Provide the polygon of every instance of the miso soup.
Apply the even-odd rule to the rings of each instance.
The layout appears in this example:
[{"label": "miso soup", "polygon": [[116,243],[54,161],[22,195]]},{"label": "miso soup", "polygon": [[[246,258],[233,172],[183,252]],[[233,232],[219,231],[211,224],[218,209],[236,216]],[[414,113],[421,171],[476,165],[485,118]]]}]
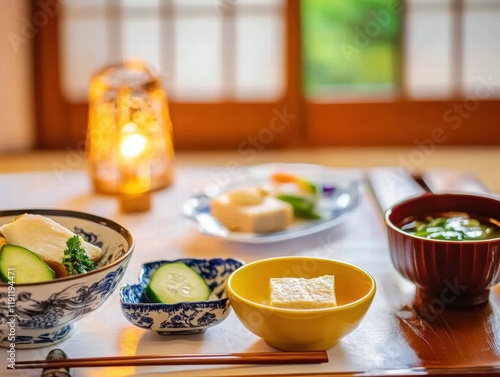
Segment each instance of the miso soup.
[{"label": "miso soup", "polygon": [[486,219],[479,216],[471,216],[465,213],[447,212],[436,214],[428,215],[421,218],[416,218],[404,223],[401,227],[402,230],[410,234],[428,239],[458,241],[474,241],[491,239],[500,237],[500,223],[492,219]]}]

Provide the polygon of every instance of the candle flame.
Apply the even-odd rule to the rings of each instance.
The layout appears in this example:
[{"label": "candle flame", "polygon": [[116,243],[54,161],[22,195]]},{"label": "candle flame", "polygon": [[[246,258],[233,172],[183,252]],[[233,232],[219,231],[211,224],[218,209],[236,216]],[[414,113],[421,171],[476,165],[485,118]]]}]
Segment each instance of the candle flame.
[{"label": "candle flame", "polygon": [[120,151],[121,155],[128,159],[136,158],[142,154],[146,148],[147,141],[145,136],[139,132],[135,131],[131,133],[129,130],[138,128],[135,124],[128,124],[124,127],[124,131],[128,131],[122,135],[120,146]]}]

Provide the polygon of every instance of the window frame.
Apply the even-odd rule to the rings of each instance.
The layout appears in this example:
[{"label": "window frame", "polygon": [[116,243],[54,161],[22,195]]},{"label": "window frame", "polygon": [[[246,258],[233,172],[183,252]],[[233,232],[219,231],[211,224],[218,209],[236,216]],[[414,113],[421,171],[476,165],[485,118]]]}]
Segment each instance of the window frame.
[{"label": "window frame", "polygon": [[[446,100],[410,100],[405,94],[403,85],[401,95],[392,102],[318,103],[305,100],[301,91],[300,0],[287,0],[285,7],[285,95],[276,102],[234,102],[230,101],[203,103],[194,103],[169,101],[169,107],[174,127],[174,142],[177,150],[191,150],[225,149],[240,151],[250,148],[259,151],[268,148],[323,146],[400,146],[445,145],[500,145],[500,133],[497,128],[500,123],[500,100],[478,100],[474,98],[463,98],[458,95]],[[42,149],[84,148],[88,103],[70,103],[64,99],[61,89],[58,39],[59,27],[59,17],[57,12],[38,32],[34,39],[34,55],[36,147]],[[40,2],[32,0],[31,14],[41,11]],[[462,12],[464,0],[456,0],[454,10]],[[401,66],[404,67],[404,52],[401,47]],[[405,12],[402,22],[404,28]]]},{"label": "window frame", "polygon": [[[400,65],[398,75],[400,82],[400,91],[392,101],[376,101],[333,103],[319,103],[304,101],[304,112],[308,144],[312,146],[413,146],[425,150],[428,156],[436,147],[442,145],[500,145],[500,134],[498,127],[500,123],[500,100],[485,100],[461,96],[461,82],[457,80],[451,98],[427,100],[411,99],[404,84],[405,51],[403,47],[407,14],[407,0],[400,0],[402,8],[401,31],[399,41]],[[462,60],[464,0],[451,0],[453,37],[452,44],[452,68],[453,76],[462,77],[463,64]],[[338,124],[335,130],[329,125]]]},{"label": "window frame", "polygon": [[[191,150],[214,149],[243,149],[251,147],[260,150],[269,147],[288,147],[301,143],[299,122],[302,118],[300,102],[300,63],[298,42],[300,33],[293,23],[284,22],[284,34],[286,41],[284,61],[285,87],[283,96],[277,100],[264,102],[252,101],[239,102],[233,101],[207,102],[180,102],[169,99],[169,109],[173,123],[174,141],[176,149]],[[53,17],[49,18],[45,26],[39,30],[34,40],[34,58],[36,137],[36,147],[42,149],[84,148],[86,130],[88,115],[88,103],[84,102],[71,103],[65,100],[61,88],[59,52],[58,40],[60,28],[59,21],[60,17],[58,11]],[[286,2],[285,9],[286,19],[297,19],[299,0]],[[32,14],[43,11],[39,2],[32,0]]]}]

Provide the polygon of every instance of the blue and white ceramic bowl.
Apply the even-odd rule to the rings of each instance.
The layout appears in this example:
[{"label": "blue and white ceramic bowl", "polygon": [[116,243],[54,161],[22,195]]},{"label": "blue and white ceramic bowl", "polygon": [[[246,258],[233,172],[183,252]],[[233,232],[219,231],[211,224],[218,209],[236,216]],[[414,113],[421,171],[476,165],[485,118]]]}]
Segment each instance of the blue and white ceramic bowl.
[{"label": "blue and white ceramic bowl", "polygon": [[87,273],[56,279],[46,282],[26,284],[18,284],[14,282],[0,283],[0,346],[9,348],[13,342],[17,348],[32,348],[50,345],[63,340],[70,336],[75,322],[83,318],[100,307],[116,288],[123,276],[133,253],[134,245],[130,232],[118,224],[110,220],[90,214],[65,210],[47,209],[0,210],[0,225],[7,223],[17,216],[26,213],[43,215],[50,218],[76,233],[81,235],[88,241],[102,248],[103,254],[96,270]]},{"label": "blue and white ceramic bowl", "polygon": [[[139,276],[139,283],[132,285],[124,284],[120,292],[122,312],[129,322],[139,327],[152,330],[162,335],[177,334],[191,334],[200,333],[224,320],[230,314],[230,305],[225,292],[225,284],[230,274],[244,264],[240,260],[216,258],[214,259],[186,259],[155,261],[143,265]],[[210,288],[212,293],[209,300],[194,302],[182,302],[174,304],[150,303],[146,295],[145,289],[149,282],[153,272],[162,265],[174,262],[181,262],[192,268],[204,279]]]}]

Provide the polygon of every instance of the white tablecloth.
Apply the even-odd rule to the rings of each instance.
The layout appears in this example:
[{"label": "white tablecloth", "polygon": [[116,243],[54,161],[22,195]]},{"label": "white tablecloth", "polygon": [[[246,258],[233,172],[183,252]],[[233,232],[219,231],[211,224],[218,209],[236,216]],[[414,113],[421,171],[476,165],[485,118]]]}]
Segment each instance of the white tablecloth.
[{"label": "white tablecloth", "polygon": [[[0,209],[56,208],[83,211],[110,218],[128,228],[136,240],[136,250],[122,282],[136,283],[141,264],[147,261],[185,257],[234,257],[247,262],[272,256],[287,255],[313,255],[337,259],[357,264],[377,278],[378,290],[373,306],[357,329],[328,351],[330,363],[316,365],[203,367],[205,366],[94,368],[72,370],[74,376],[119,376],[155,373],[178,376],[189,375],[213,376],[368,370],[391,368],[404,368],[418,364],[417,357],[395,325],[394,307],[402,298],[413,294],[413,286],[403,281],[392,267],[389,257],[381,214],[376,206],[364,192],[360,205],[345,222],[327,231],[293,240],[264,245],[249,245],[227,242],[199,234],[195,224],[181,215],[180,205],[189,195],[214,180],[217,169],[180,168],[176,173],[175,182],[170,188],[154,193],[152,211],[133,215],[120,213],[117,198],[94,195],[86,172],[68,170],[0,175]],[[220,353],[275,350],[245,329],[233,313],[222,323],[197,335],[160,336],[152,332],[134,327],[121,314],[118,289],[101,308],[76,324],[76,330],[70,338],[54,346],[30,350],[16,350],[16,359],[43,359],[52,348],[61,348],[71,357],[80,357],[170,353]],[[40,376],[41,370],[4,372],[7,364],[6,351],[0,358],[1,375],[14,376]],[[390,331],[392,342],[385,341]]]}]

